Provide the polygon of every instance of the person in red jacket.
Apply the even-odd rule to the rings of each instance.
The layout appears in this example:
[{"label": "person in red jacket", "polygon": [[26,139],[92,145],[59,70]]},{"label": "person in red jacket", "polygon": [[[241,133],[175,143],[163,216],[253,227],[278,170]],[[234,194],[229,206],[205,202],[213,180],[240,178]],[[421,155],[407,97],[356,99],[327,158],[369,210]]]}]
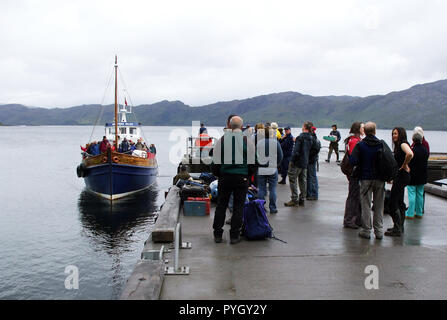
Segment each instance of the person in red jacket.
[{"label": "person in red jacket", "polygon": [[103,139],[100,145],[100,149],[101,153],[106,153],[107,151],[107,149],[110,145],[109,141],[107,140],[106,136],[103,136]]},{"label": "person in red jacket", "polygon": [[200,153],[201,154],[204,147],[210,147],[212,144],[212,140],[208,134],[206,128],[199,136],[199,137],[200,138],[195,141],[196,147],[199,147]]},{"label": "person in red jacket", "polygon": [[[346,200],[344,218],[343,222],[343,226],[346,228],[358,229],[362,225],[361,216],[360,188],[360,183],[358,178],[353,176],[347,176],[349,183],[348,196]],[[364,123],[360,122],[354,122],[351,127],[350,132],[350,136],[345,139],[346,151],[350,156],[357,143],[361,141],[361,138],[364,134]]]}]

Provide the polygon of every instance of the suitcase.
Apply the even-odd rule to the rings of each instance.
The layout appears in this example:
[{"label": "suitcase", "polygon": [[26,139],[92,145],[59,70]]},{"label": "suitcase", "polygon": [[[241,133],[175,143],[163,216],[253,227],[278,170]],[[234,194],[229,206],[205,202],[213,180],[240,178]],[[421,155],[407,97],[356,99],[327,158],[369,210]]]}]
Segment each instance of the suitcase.
[{"label": "suitcase", "polygon": [[207,203],[204,201],[192,201],[188,200],[184,202],[183,208],[183,212],[185,216],[203,216],[207,215]]},{"label": "suitcase", "polygon": [[206,196],[206,192],[203,186],[184,185],[181,189],[180,192],[180,196],[182,201],[186,200],[189,197],[204,197]]},{"label": "suitcase", "polygon": [[206,203],[206,215],[209,215],[210,213],[210,198],[208,197],[189,197],[188,196],[187,201],[201,201]]}]

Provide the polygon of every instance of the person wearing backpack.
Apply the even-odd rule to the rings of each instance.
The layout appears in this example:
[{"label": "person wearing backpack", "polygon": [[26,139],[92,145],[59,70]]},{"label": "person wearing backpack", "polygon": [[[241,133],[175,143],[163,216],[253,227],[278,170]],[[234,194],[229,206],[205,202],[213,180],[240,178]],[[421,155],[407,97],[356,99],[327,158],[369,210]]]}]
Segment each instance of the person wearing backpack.
[{"label": "person wearing backpack", "polygon": [[392,181],[392,185],[390,199],[390,214],[393,220],[394,226],[386,231],[384,235],[399,237],[404,231],[404,227],[406,206],[404,200],[405,187],[410,183],[410,169],[409,164],[413,156],[413,152],[407,140],[406,130],[401,127],[395,127],[392,131],[392,138],[394,149],[394,157],[397,163],[398,169],[397,177]]},{"label": "person wearing backpack", "polygon": [[[359,237],[366,239],[370,239],[372,226],[374,228],[374,232],[376,239],[381,240],[383,237],[383,214],[384,204],[385,182],[388,178],[383,176],[377,169],[377,162],[378,156],[382,153],[386,153],[387,157],[380,157],[383,159],[390,159],[395,162],[390,149],[386,143],[375,136],[376,132],[376,124],[373,122],[367,122],[364,127],[365,137],[362,141],[358,142],[354,149],[349,157],[350,164],[358,167],[355,172],[360,181],[360,198],[362,214],[362,230],[358,233]],[[374,203],[373,224],[371,220],[371,196],[373,197]]]},{"label": "person wearing backpack", "polygon": [[[359,178],[353,175],[351,170],[351,173],[346,176],[348,180],[349,184],[348,190],[348,194],[345,205],[345,209],[343,223],[343,227],[348,228],[357,229],[362,226],[361,215],[360,188],[360,183]],[[345,146],[345,157],[348,157],[349,162],[349,157],[352,153],[355,147],[361,140],[361,138],[364,134],[364,123],[360,122],[354,122],[351,126],[349,134],[351,135],[344,140]]]},{"label": "person wearing backpack", "polygon": [[[288,171],[289,181],[291,193],[291,200],[283,204],[286,206],[291,207],[305,206],[305,199],[307,195],[307,168],[309,160],[309,153],[312,143],[312,138],[309,132],[311,131],[312,125],[311,121],[306,121],[302,127],[302,133],[296,138]],[[298,196],[297,185],[297,179],[299,185],[300,193]]]},{"label": "person wearing backpack", "polygon": [[309,152],[309,162],[307,168],[307,193],[306,200],[318,200],[318,188],[317,167],[317,163],[319,158],[319,154],[321,147],[321,143],[318,139],[316,133],[316,127],[312,126],[310,134],[312,138],[312,143],[311,148]]}]

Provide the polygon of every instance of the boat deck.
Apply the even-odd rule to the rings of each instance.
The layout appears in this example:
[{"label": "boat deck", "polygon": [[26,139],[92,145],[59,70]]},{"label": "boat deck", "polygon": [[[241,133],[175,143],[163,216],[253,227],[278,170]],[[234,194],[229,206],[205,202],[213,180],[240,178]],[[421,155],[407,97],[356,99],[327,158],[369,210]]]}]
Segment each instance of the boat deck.
[{"label": "boat deck", "polygon": [[[346,179],[334,161],[329,164],[322,161],[318,172],[320,200],[306,202],[306,207],[292,208],[284,207],[284,202],[289,200],[290,192],[288,183],[277,187],[278,215],[268,215],[276,236],[288,243],[273,240],[257,241],[243,241],[235,245],[229,245],[229,226],[225,226],[224,243],[217,244],[213,242],[212,228],[214,208],[208,217],[185,217],[181,213],[182,239],[192,243],[192,249],[180,251],[180,266],[190,266],[190,275],[165,276],[159,299],[371,299],[447,299],[447,200],[426,194],[425,216],[422,220],[406,221],[405,235],[401,238],[384,237],[381,241],[373,239],[367,240],[358,237],[358,231],[342,227],[344,208],[348,185]],[[376,265],[379,271],[379,290],[367,290],[364,285],[367,275],[364,269],[369,265]],[[384,228],[392,226],[391,218],[385,215]]]}]

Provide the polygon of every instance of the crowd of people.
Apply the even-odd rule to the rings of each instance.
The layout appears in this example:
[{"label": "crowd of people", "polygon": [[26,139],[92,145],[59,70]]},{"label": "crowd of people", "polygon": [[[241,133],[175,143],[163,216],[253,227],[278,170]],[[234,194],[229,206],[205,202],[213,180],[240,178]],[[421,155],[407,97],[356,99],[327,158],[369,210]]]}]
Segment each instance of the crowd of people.
[{"label": "crowd of people", "polygon": [[[406,219],[422,218],[424,211],[424,186],[427,182],[427,172],[429,153],[429,146],[424,137],[423,128],[415,127],[412,137],[412,145],[408,142],[406,129],[399,127],[392,129],[392,140],[393,152],[383,140],[379,140],[376,136],[376,124],[372,122],[363,123],[355,122],[351,128],[351,136],[347,138],[347,150],[350,164],[355,167],[348,177],[349,183],[349,192],[345,207],[344,226],[350,228],[362,228],[358,235],[363,238],[370,239],[372,229],[376,239],[382,239],[383,235],[397,237],[401,236],[404,231],[404,224]],[[393,227],[383,231],[383,221],[385,198],[385,183],[392,184],[387,210],[393,221]],[[405,187],[408,191],[409,205],[407,209],[404,201]],[[373,201],[373,216],[371,219],[371,213],[372,199]],[[387,167],[395,170],[386,171]]]},{"label": "crowd of people", "polygon": [[[84,157],[91,156],[96,156],[103,153],[107,153],[109,147],[112,151],[116,151],[115,141],[109,142],[106,136],[104,136],[101,142],[94,141],[83,146],[81,148]],[[135,142],[124,137],[122,142],[118,145],[118,149],[117,151],[121,153],[132,154],[134,150],[145,151],[156,155],[156,148],[154,144],[152,144],[148,147],[141,137]]]},{"label": "crowd of people", "polygon": [[[291,196],[291,200],[283,204],[287,207],[304,207],[306,200],[318,200],[318,181],[317,174],[321,144],[316,134],[317,128],[309,121],[304,122],[298,137],[293,137],[290,127],[280,128],[276,122],[259,123],[253,128],[248,125],[244,127],[242,118],[237,115],[229,115],[224,130],[225,134],[218,140],[211,155],[214,157],[213,174],[219,178],[217,204],[213,226],[215,243],[222,242],[223,227],[225,223],[226,211],[231,201],[232,209],[230,236],[230,244],[239,243],[244,205],[249,185],[254,185],[258,190],[257,198],[264,200],[268,192],[268,206],[270,214],[277,214],[276,193],[277,184],[285,184],[288,176]],[[333,150],[336,155],[338,165],[351,167],[347,176],[348,187],[343,226],[347,228],[361,229],[358,236],[368,239],[373,228],[376,239],[382,239],[383,235],[390,236],[400,236],[404,231],[404,219],[422,218],[424,210],[424,185],[427,181],[427,169],[429,153],[429,146],[420,127],[415,128],[410,146],[405,128],[396,127],[392,131],[393,150],[382,140],[376,138],[376,124],[372,122],[354,122],[345,141],[345,158],[340,162],[338,145],[342,138],[335,124],[329,136],[335,136],[329,144],[328,158],[324,161],[329,162]],[[395,226],[383,232],[383,221],[386,183],[392,184],[389,202],[389,212]],[[409,203],[408,209],[404,202],[405,187],[408,191]],[[387,167],[394,168],[391,173],[383,172]],[[200,134],[207,132],[203,125]]]},{"label": "crowd of people", "polygon": [[[234,244],[240,242],[240,230],[242,223],[242,215],[248,187],[253,184],[258,190],[257,198],[264,200],[267,194],[267,189],[269,195],[268,204],[270,215],[278,212],[276,202],[276,190],[277,184],[285,184],[288,175],[291,193],[291,200],[284,205],[296,207],[304,206],[306,200],[318,200],[318,183],[316,171],[321,144],[316,135],[316,129],[311,121],[306,121],[302,126],[300,135],[296,138],[292,136],[291,127],[279,128],[276,122],[259,123],[255,125],[254,130],[249,126],[243,127],[243,119],[237,115],[230,115],[227,120],[227,124],[224,130],[225,134],[217,141],[213,151],[214,162],[213,167],[213,174],[219,177],[217,205],[213,225],[215,243],[222,242],[223,227],[225,222],[226,210],[229,205],[230,199],[232,199],[232,210],[230,236],[230,243]],[[277,182],[280,173],[281,181]],[[232,141],[225,143],[225,139]]]}]

